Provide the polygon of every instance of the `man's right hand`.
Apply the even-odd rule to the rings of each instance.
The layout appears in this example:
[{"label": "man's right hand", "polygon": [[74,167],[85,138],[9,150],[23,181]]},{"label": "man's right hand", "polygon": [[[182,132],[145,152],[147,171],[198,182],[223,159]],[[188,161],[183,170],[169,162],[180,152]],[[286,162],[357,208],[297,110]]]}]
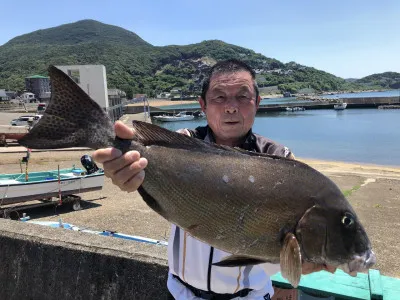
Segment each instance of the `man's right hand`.
[{"label": "man's right hand", "polygon": [[[92,155],[93,159],[98,163],[104,164],[103,165],[105,176],[109,177],[115,185],[117,185],[122,191],[132,192],[137,190],[144,180],[145,174],[144,168],[146,167],[148,162],[146,158],[140,157],[140,153],[137,151],[130,151],[122,155],[121,151],[115,148],[97,149]],[[115,132],[118,137],[124,139],[133,139],[134,131],[120,121],[115,122]]]}]

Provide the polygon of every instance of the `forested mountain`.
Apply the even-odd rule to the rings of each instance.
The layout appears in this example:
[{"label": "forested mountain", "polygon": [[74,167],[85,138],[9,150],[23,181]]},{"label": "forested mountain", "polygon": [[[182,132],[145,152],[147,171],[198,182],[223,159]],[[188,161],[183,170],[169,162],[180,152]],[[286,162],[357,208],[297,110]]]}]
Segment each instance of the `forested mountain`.
[{"label": "forested mountain", "polygon": [[[251,50],[216,40],[210,40],[191,45],[177,46],[173,45],[161,47],[151,45],[134,33],[119,27],[105,24],[92,20],[83,20],[77,22],[37,31],[14,38],[0,47],[0,88],[20,91],[24,90],[24,78],[35,74],[46,75],[48,65],[101,64],[106,66],[108,84],[109,88],[119,88],[127,92],[129,97],[135,93],[145,93],[152,96],[163,91],[168,91],[174,88],[179,88],[188,94],[195,94],[199,92],[204,73],[218,60],[230,58],[236,58],[244,60],[256,69],[258,82],[261,87],[267,87],[274,86],[280,90],[294,92],[306,87],[310,87],[320,91],[355,89],[362,89],[369,81],[364,78],[354,82],[347,82],[343,79],[322,71],[292,62],[285,64],[275,59],[266,57]],[[383,80],[373,78],[374,84]]]},{"label": "forested mountain", "polygon": [[378,86],[384,88],[395,89],[399,89],[400,87],[400,73],[394,72],[383,72],[385,73],[380,73],[367,76],[360,79],[356,81],[356,83],[368,86]]}]

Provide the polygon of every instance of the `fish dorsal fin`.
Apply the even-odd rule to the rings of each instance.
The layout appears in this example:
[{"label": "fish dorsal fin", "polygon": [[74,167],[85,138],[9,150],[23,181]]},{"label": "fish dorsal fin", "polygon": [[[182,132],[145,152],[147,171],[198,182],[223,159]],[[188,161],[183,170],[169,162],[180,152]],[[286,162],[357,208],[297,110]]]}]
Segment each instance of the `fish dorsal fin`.
[{"label": "fish dorsal fin", "polygon": [[273,159],[285,160],[289,160],[293,161],[294,160],[285,157],[269,154],[265,153],[255,152],[250,151],[236,147],[234,149],[239,152],[246,155],[252,156],[263,157]]},{"label": "fish dorsal fin", "polygon": [[263,263],[266,263],[267,261],[256,258],[245,256],[235,255],[231,255],[226,257],[220,261],[216,263],[213,263],[213,265],[223,267],[234,267],[250,265],[255,265]]},{"label": "fish dorsal fin", "polygon": [[188,136],[183,134],[177,133],[153,124],[140,121],[132,121],[133,128],[135,132],[134,137],[134,141],[135,141],[146,146],[155,145],[175,147],[182,148],[187,148],[188,146],[196,148],[206,146],[205,142]]},{"label": "fish dorsal fin", "polygon": [[296,238],[293,233],[288,233],[285,238],[280,254],[280,260],[281,272],[282,276],[288,280],[295,289],[298,286],[302,272],[302,260],[301,256],[300,247]]},{"label": "fish dorsal fin", "polygon": [[230,151],[237,152],[235,148],[230,147],[206,142],[202,140],[195,138],[163,128],[153,124],[139,121],[132,121],[133,128],[135,131],[134,137],[134,141],[135,141],[146,146],[156,145],[169,147],[170,148],[181,148],[194,150],[199,149],[209,149]]},{"label": "fish dorsal fin", "polygon": [[281,157],[262,153],[252,152],[236,147],[232,147],[208,142],[195,138],[157,126],[153,124],[140,121],[132,121],[133,129],[135,130],[134,141],[135,141],[146,146],[155,145],[166,146],[172,148],[186,148],[190,147],[191,150],[209,148],[207,149],[221,150],[233,152],[245,155],[263,157],[275,159],[286,159]]},{"label": "fish dorsal fin", "polygon": [[48,70],[51,83],[51,98],[49,104],[40,120],[25,137],[19,140],[19,144],[32,148],[42,149],[47,148],[88,147],[95,149],[111,145],[111,142],[115,136],[112,123],[108,116],[100,106],[66,74],[61,70],[54,66],[50,66]]}]

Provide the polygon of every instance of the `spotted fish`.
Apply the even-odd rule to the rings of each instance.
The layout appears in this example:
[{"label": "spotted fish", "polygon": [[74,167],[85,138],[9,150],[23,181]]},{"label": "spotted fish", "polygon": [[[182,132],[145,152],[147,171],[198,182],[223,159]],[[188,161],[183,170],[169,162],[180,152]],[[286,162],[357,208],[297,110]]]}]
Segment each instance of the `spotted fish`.
[{"label": "spotted fish", "polygon": [[19,141],[21,145],[31,148],[89,147],[95,149],[113,146],[124,152],[135,150],[148,159],[145,179],[138,191],[148,206],[167,220],[182,228],[195,238],[232,254],[224,260],[215,264],[219,266],[233,266],[264,263],[280,263],[282,274],[294,286],[298,286],[304,261],[341,267],[347,272],[356,272],[370,268],[376,260],[367,235],[355,212],[338,187],[324,175],[302,162],[263,154],[249,152],[209,143],[167,130],[154,125],[137,121],[132,123],[136,134],[133,140],[122,140],[115,136],[112,123],[105,112],[67,75],[52,65],[49,69],[52,89],[51,101],[42,118],[27,135]]}]

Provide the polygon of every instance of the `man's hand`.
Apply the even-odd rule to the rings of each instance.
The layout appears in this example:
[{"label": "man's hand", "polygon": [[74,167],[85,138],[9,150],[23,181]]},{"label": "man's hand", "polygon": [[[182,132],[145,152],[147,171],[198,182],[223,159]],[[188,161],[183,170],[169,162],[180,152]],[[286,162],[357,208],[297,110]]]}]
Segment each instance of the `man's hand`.
[{"label": "man's hand", "polygon": [[334,274],[337,268],[335,267],[330,266],[321,264],[317,264],[309,262],[303,262],[302,267],[302,274],[304,275],[323,270],[327,271]]},{"label": "man's hand", "polygon": [[[130,151],[122,155],[121,151],[115,148],[97,149],[93,154],[93,159],[97,162],[103,164],[104,171],[105,175],[111,179],[113,183],[119,187],[122,191],[132,192],[137,190],[144,180],[145,174],[144,168],[147,166],[147,159],[140,157],[140,153],[137,151]],[[117,136],[123,139],[132,139],[134,135],[134,131],[130,128],[118,120],[115,124],[115,132]]]}]

